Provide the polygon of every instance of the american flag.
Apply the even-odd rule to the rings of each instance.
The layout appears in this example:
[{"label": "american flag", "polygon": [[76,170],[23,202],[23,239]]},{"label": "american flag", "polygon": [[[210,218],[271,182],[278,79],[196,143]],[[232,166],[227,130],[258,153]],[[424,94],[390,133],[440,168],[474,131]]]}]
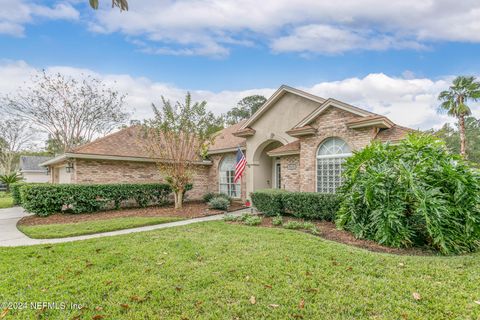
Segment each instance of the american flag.
[{"label": "american flag", "polygon": [[246,160],[245,156],[241,150],[239,146],[238,148],[236,158],[235,174],[234,179],[234,183],[237,183],[240,179],[245,169],[247,163]]}]

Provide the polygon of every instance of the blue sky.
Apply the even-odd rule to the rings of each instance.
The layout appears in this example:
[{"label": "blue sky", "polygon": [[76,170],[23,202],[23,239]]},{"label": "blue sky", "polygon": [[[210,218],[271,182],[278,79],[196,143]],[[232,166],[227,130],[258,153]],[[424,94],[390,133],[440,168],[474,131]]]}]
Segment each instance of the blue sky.
[{"label": "blue sky", "polygon": [[[0,16],[0,76],[16,75],[3,86],[0,80],[0,91],[11,91],[13,82],[27,81],[27,73],[44,68],[70,73],[93,73],[110,81],[116,81],[132,95],[131,106],[140,118],[147,115],[148,102],[161,94],[176,100],[188,89],[199,98],[212,100],[211,107],[218,112],[226,111],[241,96],[252,92],[268,95],[281,84],[288,84],[323,96],[328,95],[371,110],[385,113],[402,124],[418,127],[438,126],[447,119],[434,112],[436,93],[447,85],[452,76],[460,74],[477,74],[480,66],[480,27],[475,23],[480,17],[480,6],[474,1],[419,2],[411,0],[391,1],[387,7],[378,0],[346,1],[340,9],[329,1],[301,0],[293,3],[281,0],[259,2],[251,1],[162,1],[130,0],[130,11],[121,13],[109,6],[110,0],[104,0],[100,11],[90,10],[86,0],[53,1],[1,0]],[[413,109],[418,116],[410,115]]]}]

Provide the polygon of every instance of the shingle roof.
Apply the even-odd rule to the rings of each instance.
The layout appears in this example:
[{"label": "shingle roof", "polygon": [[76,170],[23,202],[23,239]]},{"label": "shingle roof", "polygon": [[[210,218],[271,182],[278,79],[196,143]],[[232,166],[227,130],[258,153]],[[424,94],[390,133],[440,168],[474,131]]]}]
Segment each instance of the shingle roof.
[{"label": "shingle roof", "polygon": [[141,134],[141,128],[138,126],[131,126],[108,135],[76,148],[71,151],[71,153],[80,154],[89,154],[102,155],[115,156],[132,157],[149,158],[149,156],[142,141]]},{"label": "shingle roof", "polygon": [[20,159],[20,170],[23,171],[44,171],[47,169],[45,168],[40,166],[39,164],[40,164],[51,159],[52,159],[52,157],[44,156],[21,156]]},{"label": "shingle roof", "polygon": [[245,147],[246,143],[246,139],[241,137],[234,136],[233,133],[237,132],[242,125],[247,121],[245,120],[226,128],[222,130],[215,135],[213,143],[209,147],[209,151],[219,151],[219,150],[235,148],[238,146]]},{"label": "shingle roof", "polygon": [[299,151],[300,151],[300,140],[297,140],[292,142],[274,149],[268,152],[269,155],[283,154],[296,152]]},{"label": "shingle roof", "polygon": [[415,130],[405,127],[400,126],[395,124],[394,126],[388,129],[380,130],[376,137],[375,136],[375,140],[379,140],[383,142],[393,142],[398,141],[404,139],[407,135]]}]

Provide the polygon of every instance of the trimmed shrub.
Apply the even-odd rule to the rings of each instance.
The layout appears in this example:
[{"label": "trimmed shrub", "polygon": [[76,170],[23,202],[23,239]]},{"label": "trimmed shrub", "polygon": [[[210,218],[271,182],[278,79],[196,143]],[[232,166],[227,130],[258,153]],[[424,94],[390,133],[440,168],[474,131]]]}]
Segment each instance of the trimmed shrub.
[{"label": "trimmed shrub", "polygon": [[21,203],[21,199],[20,188],[26,183],[17,183],[10,185],[10,189],[11,195],[13,199],[13,204],[16,205],[20,205]]},{"label": "trimmed shrub", "polygon": [[308,192],[286,192],[282,194],[282,202],[285,212],[299,218],[324,220],[329,221],[334,221],[336,212],[337,212],[340,206],[341,198],[336,194],[327,194]]},{"label": "trimmed shrub", "polygon": [[150,205],[163,205],[168,203],[171,192],[171,188],[166,184],[100,184],[90,185],[68,184],[24,184],[19,188],[21,197],[21,202],[24,209],[37,215],[42,216],[46,216],[60,212],[70,212],[75,214],[86,213],[90,213],[113,208],[117,209],[121,207],[122,202],[130,200],[135,200],[137,206],[142,207],[146,207]]},{"label": "trimmed shrub", "polygon": [[411,134],[396,146],[376,142],[366,147],[347,160],[345,166],[345,180],[342,188],[343,200],[337,216],[337,226],[350,231],[360,238],[373,240],[385,245],[395,247],[427,247],[439,251],[444,254],[470,252],[476,250],[480,245],[480,176],[478,171],[472,169],[459,157],[448,153],[444,143],[432,136],[419,134]]},{"label": "trimmed shrub", "polygon": [[22,203],[20,190],[23,186],[27,185],[31,186],[36,185],[48,185],[48,183],[30,183],[21,182],[17,183],[10,185],[10,189],[11,195],[13,199],[13,204],[16,205],[21,205]]},{"label": "trimmed shrub", "polygon": [[261,212],[267,216],[272,216],[281,215],[287,213],[299,218],[308,219],[316,219],[332,221],[335,219],[335,215],[339,207],[341,201],[339,196],[335,194],[325,194],[309,192],[288,192],[283,190],[273,189],[255,191],[251,195],[252,201],[255,207]]},{"label": "trimmed shrub", "polygon": [[215,197],[211,199],[208,204],[209,204],[210,208],[220,210],[227,210],[231,202],[224,197]]},{"label": "trimmed shrub", "polygon": [[256,209],[262,213],[267,216],[275,216],[279,214],[284,214],[284,209],[283,205],[282,196],[287,191],[276,189],[263,189],[265,190],[254,191],[251,195],[252,202]]}]

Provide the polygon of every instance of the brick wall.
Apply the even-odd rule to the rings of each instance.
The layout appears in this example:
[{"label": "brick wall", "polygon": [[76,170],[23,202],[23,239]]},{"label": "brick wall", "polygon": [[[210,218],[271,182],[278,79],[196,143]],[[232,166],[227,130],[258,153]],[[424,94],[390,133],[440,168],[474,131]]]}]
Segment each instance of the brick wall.
[{"label": "brick wall", "polygon": [[[100,160],[93,160],[77,159],[75,162],[74,178],[72,182],[81,184],[94,183],[106,184],[111,183],[152,183],[165,182],[155,163],[145,162],[122,161]],[[210,178],[209,177],[210,166],[200,165],[196,167],[193,179],[193,189],[186,194],[189,199],[200,199],[208,188]]]},{"label": "brick wall", "polygon": [[368,145],[374,136],[374,129],[369,128],[363,129],[350,129],[345,125],[348,122],[359,117],[359,116],[337,108],[329,108],[316,119],[311,125],[317,129],[317,134],[314,136],[309,136],[300,139],[300,158],[299,171],[300,191],[308,192],[312,192],[316,191],[315,182],[316,184],[316,154],[319,146],[326,138],[333,137],[338,137],[342,139],[349,145],[352,150],[358,150]]},{"label": "brick wall", "polygon": [[289,191],[300,191],[300,180],[299,182],[300,177],[299,173],[300,169],[300,155],[290,155],[281,157],[281,169],[282,189]]}]

